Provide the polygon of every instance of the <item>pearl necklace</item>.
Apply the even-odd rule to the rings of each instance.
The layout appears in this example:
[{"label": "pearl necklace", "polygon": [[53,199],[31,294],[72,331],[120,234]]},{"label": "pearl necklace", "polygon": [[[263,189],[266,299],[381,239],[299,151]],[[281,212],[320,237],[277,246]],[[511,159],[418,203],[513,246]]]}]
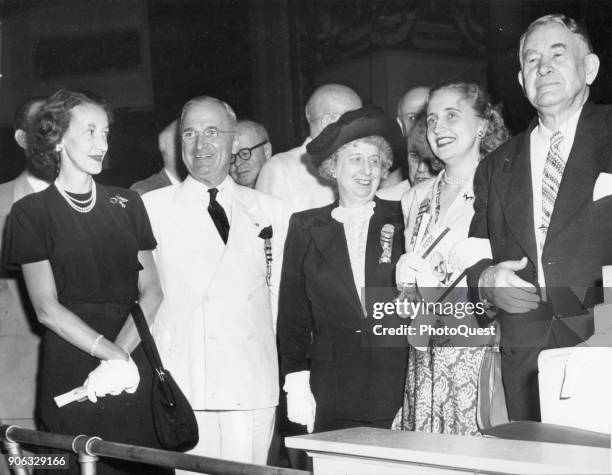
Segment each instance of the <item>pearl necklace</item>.
[{"label": "pearl necklace", "polygon": [[442,181],[446,184],[452,186],[463,186],[466,182],[472,178],[472,175],[465,176],[451,177],[444,170],[444,176],[443,174]]},{"label": "pearl necklace", "polygon": [[78,212],[83,213],[88,213],[95,207],[97,195],[95,181],[92,186],[91,196],[84,200],[80,200],[75,198],[71,196],[64,190],[58,185],[57,180],[53,183],[60,194],[65,200],[71,208]]}]

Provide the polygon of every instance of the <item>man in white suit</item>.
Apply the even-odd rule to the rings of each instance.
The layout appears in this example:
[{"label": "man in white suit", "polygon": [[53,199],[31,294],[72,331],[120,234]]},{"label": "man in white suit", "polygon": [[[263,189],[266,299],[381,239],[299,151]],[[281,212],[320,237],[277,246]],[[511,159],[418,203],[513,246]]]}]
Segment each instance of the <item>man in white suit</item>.
[{"label": "man in white suit", "polygon": [[179,130],[182,146],[182,156],[189,174],[183,183],[152,191],[143,196],[158,245],[155,255],[165,297],[156,319],[154,331],[164,363],[172,373],[190,401],[198,421],[201,442],[190,453],[250,463],[265,464],[273,429],[275,408],[278,401],[278,370],[275,331],[278,288],[283,248],[287,222],[283,205],[279,199],[237,184],[228,176],[231,154],[238,151],[235,114],[229,105],[217,99],[203,96],[190,100],[183,108]]}]

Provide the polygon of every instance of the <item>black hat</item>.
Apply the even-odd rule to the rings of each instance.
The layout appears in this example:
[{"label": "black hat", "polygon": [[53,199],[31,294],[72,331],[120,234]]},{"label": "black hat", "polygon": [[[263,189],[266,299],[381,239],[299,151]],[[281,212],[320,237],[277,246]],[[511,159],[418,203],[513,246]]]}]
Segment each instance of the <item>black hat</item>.
[{"label": "black hat", "polygon": [[393,162],[390,171],[399,167],[406,158],[406,143],[398,123],[393,119],[386,117],[381,108],[374,106],[367,106],[362,108],[346,112],[335,122],[328,125],[317,137],[307,144],[307,152],[311,156],[313,165],[318,168],[322,162],[342,146],[354,140],[373,135],[382,136],[391,146],[393,153]]}]

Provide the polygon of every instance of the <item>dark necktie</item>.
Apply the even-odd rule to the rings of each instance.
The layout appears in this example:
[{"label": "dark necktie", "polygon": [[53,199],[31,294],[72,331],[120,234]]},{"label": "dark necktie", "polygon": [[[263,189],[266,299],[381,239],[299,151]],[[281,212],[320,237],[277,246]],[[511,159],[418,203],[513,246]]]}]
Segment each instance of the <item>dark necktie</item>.
[{"label": "dark necktie", "polygon": [[230,228],[227,216],[223,208],[216,199],[218,192],[218,188],[212,188],[207,191],[210,195],[210,200],[209,202],[208,211],[221,237],[226,245]]}]

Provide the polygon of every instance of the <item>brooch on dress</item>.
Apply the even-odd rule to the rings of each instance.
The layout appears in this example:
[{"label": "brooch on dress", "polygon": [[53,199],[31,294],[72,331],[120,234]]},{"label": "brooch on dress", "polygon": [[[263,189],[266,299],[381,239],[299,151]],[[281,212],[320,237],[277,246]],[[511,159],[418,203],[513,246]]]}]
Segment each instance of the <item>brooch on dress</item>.
[{"label": "brooch on dress", "polygon": [[273,237],[273,233],[272,226],[270,225],[263,228],[262,229],[259,234],[258,237],[264,240],[264,250],[266,261],[266,281],[269,286],[270,284],[271,271],[272,255],[272,249],[271,238]]},{"label": "brooch on dress", "polygon": [[110,200],[109,200],[111,204],[118,204],[123,208],[127,207],[126,206],[125,203],[129,202],[127,201],[129,200],[123,197],[118,194],[114,195],[116,196],[110,198]]},{"label": "brooch on dress", "polygon": [[391,263],[391,258],[393,243],[393,239],[395,228],[392,224],[384,224],[381,230],[380,235],[380,242],[382,249],[382,253],[379,259],[379,263]]},{"label": "brooch on dress", "polygon": [[467,202],[473,201],[475,199],[474,195],[468,195],[467,191],[463,196],[463,199]]}]

